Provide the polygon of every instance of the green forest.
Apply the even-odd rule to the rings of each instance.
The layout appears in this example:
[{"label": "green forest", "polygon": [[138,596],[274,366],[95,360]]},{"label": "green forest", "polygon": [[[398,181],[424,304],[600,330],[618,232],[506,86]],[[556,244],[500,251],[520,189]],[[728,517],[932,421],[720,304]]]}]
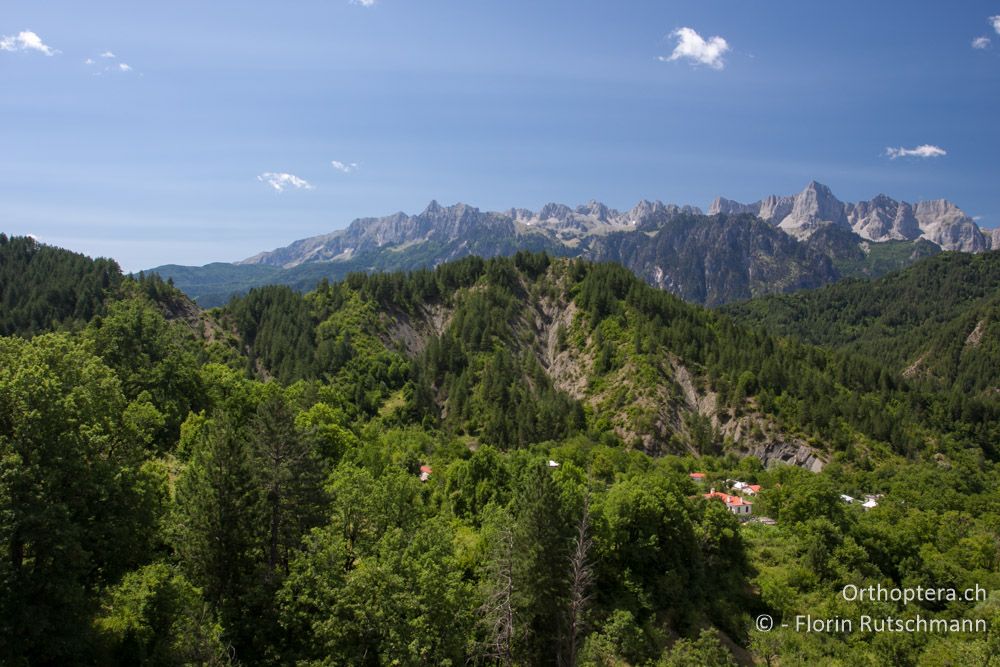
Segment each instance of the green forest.
[{"label": "green forest", "polygon": [[[0,665],[563,665],[708,667],[747,665],[1000,666],[1000,381],[995,311],[1000,254],[935,256],[889,276],[709,311],[650,287],[622,267],[524,252],[487,260],[473,257],[410,273],[352,274],[303,294],[282,286],[259,287],[219,308],[204,311],[158,276],[124,276],[115,264],[0,234]],[[794,618],[884,616],[985,622],[987,631],[931,633],[797,632]],[[844,600],[843,587],[984,589],[983,599],[909,602]],[[735,479],[759,487],[748,522],[706,493],[730,490]],[[781,464],[806,451],[814,466]],[[762,614],[776,619],[773,630],[759,629]]]}]

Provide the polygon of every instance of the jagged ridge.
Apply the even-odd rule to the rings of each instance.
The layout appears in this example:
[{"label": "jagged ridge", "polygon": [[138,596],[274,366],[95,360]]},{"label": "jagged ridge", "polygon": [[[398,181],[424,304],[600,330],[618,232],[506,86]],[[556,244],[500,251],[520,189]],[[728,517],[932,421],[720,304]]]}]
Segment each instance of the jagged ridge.
[{"label": "jagged ridge", "polygon": [[709,214],[749,213],[775,225],[797,238],[806,239],[822,227],[830,225],[847,229],[864,239],[876,242],[925,239],[938,245],[944,250],[955,250],[967,252],[981,252],[997,246],[978,226],[973,219],[952,203],[944,199],[925,201],[912,205],[881,194],[866,202],[845,203],[836,198],[828,187],[813,180],[800,194],[792,196],[771,196],[749,205],[718,197],[709,208]]}]

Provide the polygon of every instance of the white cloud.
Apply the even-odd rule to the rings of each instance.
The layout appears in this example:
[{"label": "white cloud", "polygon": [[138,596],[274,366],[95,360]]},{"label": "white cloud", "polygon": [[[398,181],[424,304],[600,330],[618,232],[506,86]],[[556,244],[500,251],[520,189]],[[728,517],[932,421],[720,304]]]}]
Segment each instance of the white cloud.
[{"label": "white cloud", "polygon": [[971,44],[972,48],[977,49],[984,49],[988,48],[991,44],[990,38],[985,36],[981,36],[973,39]]},{"label": "white cloud", "polygon": [[895,148],[891,147],[886,148],[885,153],[890,159],[896,159],[902,157],[913,157],[928,158],[941,157],[947,155],[947,152],[942,148],[932,145],[924,144],[911,149],[900,147]]},{"label": "white cloud", "polygon": [[351,4],[360,5],[364,7],[371,7],[376,4],[376,0],[351,0]]},{"label": "white cloud", "polygon": [[59,52],[45,44],[37,34],[31,31],[23,31],[13,36],[3,36],[0,40],[0,50],[5,51],[37,51],[48,56],[54,55]]},{"label": "white cloud", "polygon": [[697,64],[702,64],[718,70],[724,69],[725,64],[722,56],[731,49],[726,40],[719,36],[714,36],[705,41],[693,28],[683,27],[673,31],[670,36],[677,39],[677,44],[672,54],[668,57],[660,56],[660,61],[676,61],[682,59],[688,59]]},{"label": "white cloud", "polygon": [[988,18],[992,26],[997,33],[1000,34],[1000,15],[994,16]]},{"label": "white cloud", "polygon": [[343,173],[350,173],[354,171],[359,167],[359,163],[346,163],[336,160],[330,161],[334,169]]},{"label": "white cloud", "polygon": [[[102,72],[107,73],[119,72],[124,73],[133,72],[133,67],[127,63],[118,61],[106,64],[99,68],[99,71],[94,72],[95,76],[100,76]],[[97,57],[108,60],[117,60],[118,56],[110,51],[105,51]],[[84,62],[86,65],[91,66],[98,64],[94,58],[87,58]]]},{"label": "white cloud", "polygon": [[305,180],[289,173],[282,173],[266,172],[257,177],[258,181],[266,183],[279,193],[288,188],[310,190],[314,187]]}]

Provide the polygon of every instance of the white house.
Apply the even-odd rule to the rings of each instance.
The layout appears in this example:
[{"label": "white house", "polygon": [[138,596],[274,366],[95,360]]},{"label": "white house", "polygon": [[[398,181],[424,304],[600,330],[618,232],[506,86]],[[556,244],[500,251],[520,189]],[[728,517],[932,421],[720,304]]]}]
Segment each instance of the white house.
[{"label": "white house", "polygon": [[713,488],[708,494],[704,494],[704,498],[721,500],[726,506],[729,511],[742,519],[749,518],[752,512],[752,507],[753,503],[739,496],[718,492]]}]

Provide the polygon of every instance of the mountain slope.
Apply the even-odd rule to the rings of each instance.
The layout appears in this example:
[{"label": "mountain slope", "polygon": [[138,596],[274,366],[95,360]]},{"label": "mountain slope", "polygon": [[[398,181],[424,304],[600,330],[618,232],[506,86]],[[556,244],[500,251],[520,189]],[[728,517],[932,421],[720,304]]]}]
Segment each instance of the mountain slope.
[{"label": "mountain slope", "polygon": [[829,259],[751,216],[704,216],[695,212],[659,203],[642,202],[625,215],[599,207],[572,209],[551,204],[537,214],[514,210],[511,217],[479,211],[461,204],[445,208],[433,204],[421,215],[356,221],[343,233],[299,241],[287,248],[259,255],[239,265],[213,264],[202,267],[162,266],[149,271],[173,279],[176,285],[205,307],[218,305],[258,284],[282,284],[306,291],[323,279],[338,280],[353,272],[392,271],[432,267],[445,261],[472,255],[484,257],[509,256],[521,250],[620,263],[652,284],[695,302],[712,305],[763,294],[818,286],[840,278]]},{"label": "mountain slope", "polygon": [[692,302],[711,305],[772,293],[780,293],[818,286],[837,280],[839,275],[828,257],[815,251],[758,219],[748,215],[707,217],[686,215],[674,218],[654,232],[644,234],[614,233],[593,241],[582,256],[597,261],[611,261],[621,264],[649,283]]},{"label": "mountain slope", "polygon": [[877,275],[906,265],[941,248],[977,252],[988,249],[993,240],[956,206],[943,200],[912,205],[881,195],[866,203],[841,203],[827,187],[812,181],[799,196],[772,196],[750,205],[717,198],[706,217],[697,208],[645,201],[624,212],[594,201],[574,208],[553,202],[536,211],[517,208],[491,213],[461,203],[446,207],[434,202],[416,216],[399,212],[385,217],[357,219],[343,230],[299,240],[286,247],[258,254],[236,264],[211,264],[204,267],[164,266],[149,270],[172,280],[203,306],[217,306],[257,285],[277,283],[310,290],[320,279],[338,280],[352,272],[407,270],[428,267],[470,255],[489,257],[510,255],[521,250],[621,263],[648,282],[695,302],[714,305],[755,296],[818,286],[846,276]]},{"label": "mountain slope", "polygon": [[1000,392],[1000,252],[976,254],[947,253],[924,260],[908,268],[873,281],[847,281],[810,292],[769,297],[726,307],[724,311],[747,323],[759,324],[774,333],[815,344],[860,353],[881,360],[896,373],[914,379],[923,379],[961,391]]},{"label": "mountain slope", "polygon": [[122,282],[122,275],[117,263],[108,259],[93,259],[70,251],[41,244],[29,237],[10,237],[0,233],[0,335],[29,335],[55,328],[82,324],[101,311],[109,295]]},{"label": "mountain slope", "polygon": [[[786,461],[817,469],[836,451],[875,452],[891,449],[912,454],[942,446],[943,424],[931,418],[939,399],[912,387],[864,356],[839,354],[772,338],[642,283],[623,267],[520,253],[512,258],[469,258],[412,274],[358,275],[303,295],[286,288],[258,289],[228,305],[220,317],[241,335],[249,367],[286,382],[321,377],[344,394],[344,404],[361,416],[434,424],[475,444],[515,447],[587,433],[596,438],[613,437],[647,453],[754,454],[766,462]],[[995,410],[994,404],[959,397],[976,415]],[[992,452],[986,432],[977,432],[983,447]],[[881,406],[889,404],[898,406],[890,415]],[[950,424],[956,433],[966,427]]]}]

